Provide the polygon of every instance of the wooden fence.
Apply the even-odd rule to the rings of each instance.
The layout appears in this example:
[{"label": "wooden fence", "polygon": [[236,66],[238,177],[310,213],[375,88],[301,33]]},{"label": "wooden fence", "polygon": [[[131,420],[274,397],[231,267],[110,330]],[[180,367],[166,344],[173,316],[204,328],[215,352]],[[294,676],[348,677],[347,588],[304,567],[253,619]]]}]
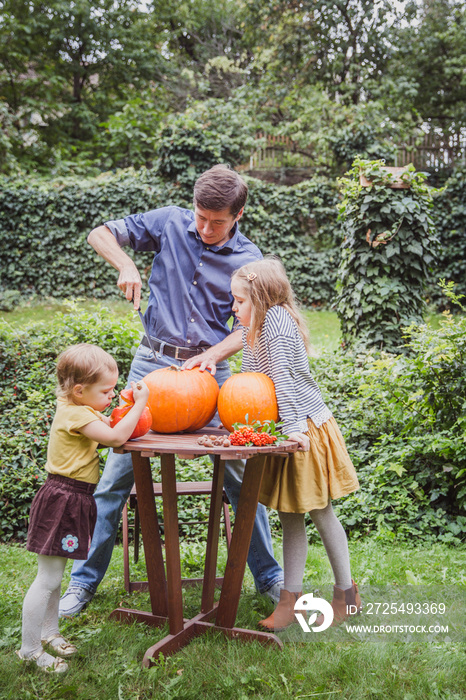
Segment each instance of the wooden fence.
[{"label": "wooden fence", "polygon": [[395,160],[395,166],[402,166],[412,163],[417,170],[437,171],[452,168],[456,165],[466,165],[466,134],[464,130],[461,132],[451,134],[446,137],[434,132],[426,133],[421,141],[418,139],[410,139],[410,141],[399,148]]},{"label": "wooden fence", "polygon": [[[402,166],[412,163],[417,170],[435,172],[451,168],[456,165],[466,165],[466,130],[445,137],[433,131],[425,134],[423,139],[411,139],[406,143],[400,146],[392,163],[387,165]],[[266,139],[266,143],[250,155],[249,163],[243,165],[242,170],[270,170],[282,168],[297,168],[313,170],[315,166],[313,157],[300,150],[298,145],[288,136],[270,135],[259,133],[257,137]]]},{"label": "wooden fence", "polygon": [[266,135],[258,132],[257,137],[259,139],[266,138],[266,144],[251,154],[247,168],[250,170],[265,170],[285,167],[302,168],[313,168],[313,160],[312,156],[298,152],[298,146],[289,136],[271,135]]}]

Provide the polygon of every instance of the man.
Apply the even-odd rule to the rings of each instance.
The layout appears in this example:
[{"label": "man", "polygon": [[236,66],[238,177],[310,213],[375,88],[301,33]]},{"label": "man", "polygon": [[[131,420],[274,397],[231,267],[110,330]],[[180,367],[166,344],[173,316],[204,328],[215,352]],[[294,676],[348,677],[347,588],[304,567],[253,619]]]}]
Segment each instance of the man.
[{"label": "man", "polygon": [[[230,279],[232,272],[248,262],[262,258],[259,249],[240,232],[238,226],[247,199],[247,186],[239,175],[225,166],[218,165],[202,174],[194,185],[194,212],[171,206],[109,222],[93,230],[88,237],[89,244],[119,272],[118,285],[129,301],[133,300],[135,309],[139,308],[142,284],[136,265],[122,249],[126,244],[136,251],[154,251],[154,258],[149,283],[149,302],[144,319],[156,350],[154,358],[145,335],[132,362],[128,382],[137,381],[155,369],[176,364],[181,366],[202,353],[203,367],[213,364],[216,379],[221,386],[231,373],[226,358],[241,349],[241,330],[230,332],[227,322],[231,316],[233,299],[230,292]],[[118,455],[111,451],[99,484],[94,494],[97,505],[97,521],[88,560],[74,562],[69,587],[60,602],[60,617],[77,615],[91,600],[109,565],[123,507],[128,497],[134,481],[130,454]],[[257,512],[248,558],[257,589],[278,603],[284,574],[273,556],[271,536],[265,507],[259,504]],[[232,507],[236,510],[244,467],[243,461],[226,461],[224,486]]]}]

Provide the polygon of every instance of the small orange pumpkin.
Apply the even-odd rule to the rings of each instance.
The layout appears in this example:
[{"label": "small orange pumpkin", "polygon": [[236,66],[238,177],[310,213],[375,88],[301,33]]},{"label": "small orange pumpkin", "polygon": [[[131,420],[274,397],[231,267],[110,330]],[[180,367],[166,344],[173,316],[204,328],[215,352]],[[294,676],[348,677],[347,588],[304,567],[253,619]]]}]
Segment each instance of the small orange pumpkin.
[{"label": "small orange pumpkin", "polygon": [[155,370],[143,378],[149,389],[148,406],[152,416],[152,430],[161,433],[174,433],[186,431],[193,432],[205,426],[215,416],[217,398],[219,391],[218,384],[208,371],[201,372],[198,367],[188,370],[183,370],[173,365],[171,367]]},{"label": "small orange pumpkin", "polygon": [[[110,426],[113,427],[129,412],[134,404],[133,393],[132,389],[125,389],[120,392],[120,405],[113,409],[110,418]],[[143,411],[134,430],[129,439],[135,439],[144,435],[150,430],[152,419],[149,408],[146,406]]]},{"label": "small orange pumpkin", "polygon": [[234,423],[247,423],[251,424],[256,421],[278,420],[278,408],[274,385],[271,379],[265,374],[256,372],[245,372],[233,375],[227,379],[220,389],[218,400],[218,410],[220,419],[225,428],[232,432]]}]

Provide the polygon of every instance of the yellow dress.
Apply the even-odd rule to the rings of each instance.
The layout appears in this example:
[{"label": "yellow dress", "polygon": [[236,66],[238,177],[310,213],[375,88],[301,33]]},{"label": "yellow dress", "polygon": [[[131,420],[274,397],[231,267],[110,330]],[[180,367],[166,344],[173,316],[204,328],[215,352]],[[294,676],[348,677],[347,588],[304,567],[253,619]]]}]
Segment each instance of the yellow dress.
[{"label": "yellow dress", "polygon": [[355,469],[348,454],[343,437],[333,416],[318,429],[309,418],[307,435],[310,439],[310,450],[306,452],[299,451],[287,457],[269,455],[264,457],[254,457],[253,460],[266,460],[259,501],[270,508],[285,512],[302,513],[315,509],[321,509],[327,506],[329,499],[337,499],[359,489],[359,484]]}]

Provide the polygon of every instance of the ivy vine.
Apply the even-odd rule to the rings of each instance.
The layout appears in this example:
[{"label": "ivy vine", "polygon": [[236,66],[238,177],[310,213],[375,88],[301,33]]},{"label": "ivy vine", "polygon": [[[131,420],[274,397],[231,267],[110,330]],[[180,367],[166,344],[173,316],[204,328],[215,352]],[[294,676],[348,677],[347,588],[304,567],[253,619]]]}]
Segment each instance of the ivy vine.
[{"label": "ivy vine", "polygon": [[336,308],[341,324],[344,347],[375,347],[392,352],[398,352],[402,345],[403,327],[422,321],[425,305],[423,290],[437,255],[437,241],[431,212],[434,194],[439,191],[426,185],[426,173],[416,172],[413,166],[406,167],[398,183],[395,174],[389,171],[382,160],[370,161],[356,158],[350,171],[339,182],[343,198],[339,207],[339,219],[342,223],[343,242],[341,246],[342,254],[338,272]]}]

